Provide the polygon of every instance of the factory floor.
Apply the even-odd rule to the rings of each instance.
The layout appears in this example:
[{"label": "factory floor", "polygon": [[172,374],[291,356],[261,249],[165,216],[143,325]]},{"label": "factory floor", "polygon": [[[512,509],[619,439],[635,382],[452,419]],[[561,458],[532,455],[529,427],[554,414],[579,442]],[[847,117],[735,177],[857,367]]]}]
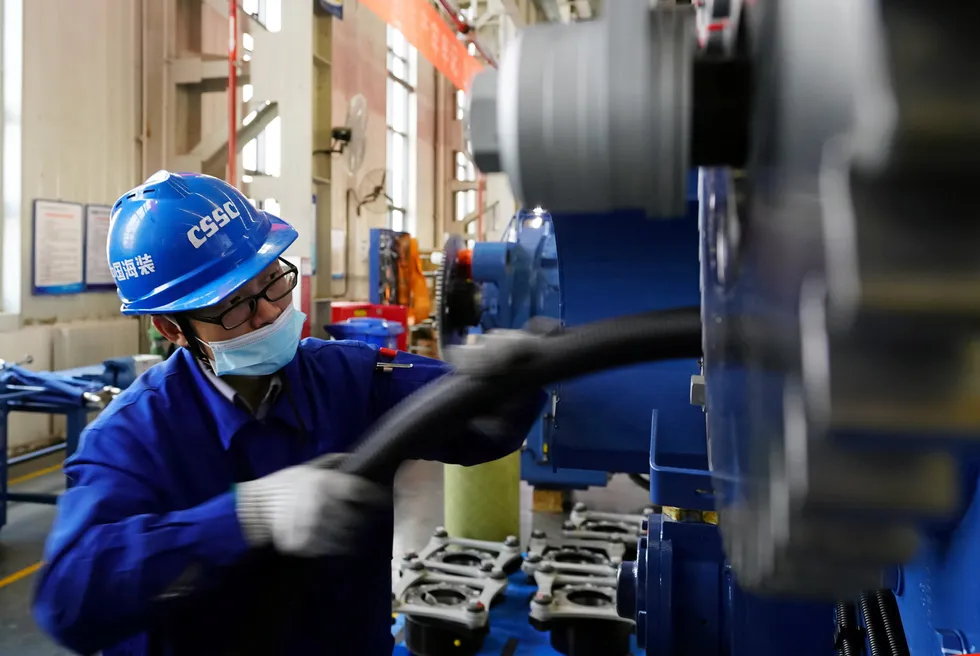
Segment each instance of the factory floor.
[{"label": "factory floor", "polygon": [[[30,615],[29,602],[45,539],[54,515],[54,507],[29,504],[8,504],[8,524],[0,532],[0,653],[21,656],[53,656],[71,653],[58,647],[39,632]],[[442,523],[442,464],[416,461],[402,468],[397,485],[394,553],[396,557],[404,552],[420,549],[429,539],[432,529]],[[622,512],[636,512],[648,504],[648,494],[624,477],[616,476],[608,487],[576,493],[575,500],[587,502],[592,509]],[[30,468],[12,469],[10,477],[11,489],[23,492],[56,492],[63,488],[63,479],[54,460],[32,462]],[[522,492],[522,542],[526,543],[532,527],[552,531],[560,530],[562,515],[531,512],[531,489],[525,486]]]}]

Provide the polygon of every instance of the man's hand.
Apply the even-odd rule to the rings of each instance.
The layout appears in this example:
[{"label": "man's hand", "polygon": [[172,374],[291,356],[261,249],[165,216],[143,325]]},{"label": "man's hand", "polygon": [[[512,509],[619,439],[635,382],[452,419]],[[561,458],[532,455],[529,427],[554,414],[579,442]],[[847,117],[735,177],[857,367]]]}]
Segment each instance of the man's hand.
[{"label": "man's hand", "polygon": [[236,488],[238,516],[247,539],[255,546],[271,544],[282,554],[310,557],[348,553],[356,548],[355,542],[358,530],[375,509],[392,503],[392,492],[365,479],[336,471],[301,465],[279,471],[254,481],[239,484]]}]

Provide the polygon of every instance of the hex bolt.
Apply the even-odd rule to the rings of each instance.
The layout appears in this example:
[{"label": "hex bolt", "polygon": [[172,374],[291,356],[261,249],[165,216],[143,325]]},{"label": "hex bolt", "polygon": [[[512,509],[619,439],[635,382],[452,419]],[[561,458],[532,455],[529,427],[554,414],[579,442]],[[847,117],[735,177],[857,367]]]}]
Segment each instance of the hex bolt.
[{"label": "hex bolt", "polygon": [[564,523],[563,521],[562,529],[566,531],[572,531],[576,529],[576,525],[573,522],[569,521],[565,521]]},{"label": "hex bolt", "polygon": [[532,539],[543,539],[547,536],[546,532],[540,529],[534,529],[531,533]]},{"label": "hex bolt", "polygon": [[587,505],[583,502],[576,502],[573,507],[573,512],[579,513],[586,512],[588,509]]},{"label": "hex bolt", "polygon": [[473,613],[481,613],[485,611],[484,605],[479,601],[470,601],[466,606],[466,611]]},{"label": "hex bolt", "polygon": [[480,563],[479,568],[480,572],[491,572],[493,569],[493,562],[488,560]]},{"label": "hex bolt", "polygon": [[515,547],[519,546],[519,540],[516,536],[510,535],[505,538],[504,545],[507,547]]},{"label": "hex bolt", "polygon": [[440,526],[434,530],[433,535],[436,538],[443,539],[448,537],[448,533],[444,527]]},{"label": "hex bolt", "polygon": [[547,605],[552,603],[552,599],[551,595],[544,593],[537,593],[534,598],[534,602],[543,605]]},{"label": "hex bolt", "polygon": [[537,553],[533,552],[526,555],[525,561],[533,564],[541,562],[542,556]]}]

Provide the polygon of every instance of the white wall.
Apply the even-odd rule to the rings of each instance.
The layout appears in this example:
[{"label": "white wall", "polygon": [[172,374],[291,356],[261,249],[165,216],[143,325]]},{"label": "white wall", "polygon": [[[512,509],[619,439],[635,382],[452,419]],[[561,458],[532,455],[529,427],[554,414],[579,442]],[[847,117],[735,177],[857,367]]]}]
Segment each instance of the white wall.
[{"label": "white wall", "polygon": [[59,0],[24,0],[22,164],[22,318],[25,323],[118,317],[119,299],[114,292],[55,297],[31,297],[32,203],[34,199],[56,199],[84,203],[112,204],[119,195],[139,182],[137,133],[139,122],[139,79],[138,2],[134,0],[86,0],[82,3]]},{"label": "white wall", "polygon": [[[55,345],[64,331],[91,325],[80,320],[112,320],[101,339],[85,342],[84,352],[72,355],[92,364],[120,353],[119,348],[133,349],[138,333],[137,321],[119,318],[119,298],[114,292],[92,293],[59,297],[35,297],[31,295],[32,219],[31,210],[34,199],[58,199],[83,203],[111,204],[122,193],[139,182],[137,134],[140,108],[138,0],[89,0],[67,3],[61,0],[13,0],[20,3],[23,19],[21,146],[19,157],[5,160],[5,166],[19,165],[20,189],[4,190],[8,203],[20,195],[20,316],[0,327],[0,358],[16,360],[28,353],[35,358],[35,370],[72,366],[70,362],[55,362]],[[11,415],[10,447],[14,451],[52,436],[52,422],[46,417]],[[17,257],[17,248],[7,248],[4,257]],[[17,206],[5,210],[16,214]],[[10,331],[20,323],[23,328]]]}]

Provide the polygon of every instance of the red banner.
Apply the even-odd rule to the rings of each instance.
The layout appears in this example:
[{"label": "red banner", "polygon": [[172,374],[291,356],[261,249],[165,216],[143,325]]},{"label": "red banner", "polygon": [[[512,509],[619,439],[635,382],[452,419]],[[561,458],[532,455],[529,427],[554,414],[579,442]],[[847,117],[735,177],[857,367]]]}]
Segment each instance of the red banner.
[{"label": "red banner", "polygon": [[445,22],[438,10],[426,0],[358,0],[388,24],[400,31],[422,56],[459,89],[467,89],[473,77],[483,68],[483,64],[468,53],[467,48],[458,38],[456,30]]}]

